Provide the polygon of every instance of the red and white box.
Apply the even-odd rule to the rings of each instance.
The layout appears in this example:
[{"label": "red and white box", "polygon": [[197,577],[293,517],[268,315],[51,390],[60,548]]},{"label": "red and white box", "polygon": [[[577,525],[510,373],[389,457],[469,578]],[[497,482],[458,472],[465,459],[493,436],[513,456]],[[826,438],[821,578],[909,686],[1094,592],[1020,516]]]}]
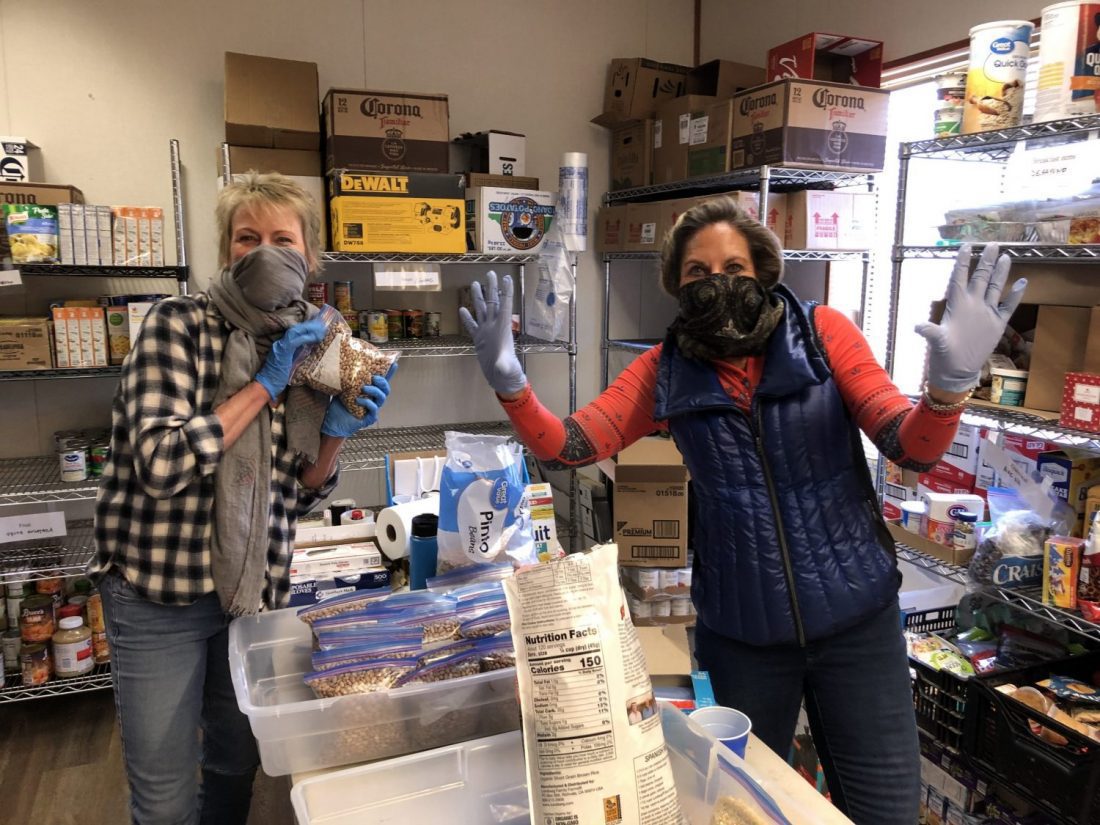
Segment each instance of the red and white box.
[{"label": "red and white box", "polygon": [[1060,421],[1061,425],[1065,427],[1093,432],[1100,432],[1100,374],[1093,373],[1071,372],[1066,374]]},{"label": "red and white box", "polygon": [[[998,443],[1011,457],[1013,462],[1027,477],[1038,471],[1038,457],[1042,453],[1061,449],[1055,442],[1032,436],[1013,433],[1001,433]],[[981,459],[979,450],[979,465],[978,478],[975,485],[974,491],[982,494],[991,487],[1002,486],[1000,478],[990,465],[984,463]],[[982,439],[987,438],[990,431],[986,428],[982,428]]]},{"label": "red and white box", "polygon": [[975,488],[979,465],[978,457],[982,431],[980,426],[960,423],[954,439],[941,459],[929,473],[971,491]]},{"label": "red and white box", "polygon": [[973,492],[973,488],[945,478],[929,473],[920,474],[917,488],[918,496],[922,496],[925,493],[930,492],[939,494],[954,495],[969,494]]}]

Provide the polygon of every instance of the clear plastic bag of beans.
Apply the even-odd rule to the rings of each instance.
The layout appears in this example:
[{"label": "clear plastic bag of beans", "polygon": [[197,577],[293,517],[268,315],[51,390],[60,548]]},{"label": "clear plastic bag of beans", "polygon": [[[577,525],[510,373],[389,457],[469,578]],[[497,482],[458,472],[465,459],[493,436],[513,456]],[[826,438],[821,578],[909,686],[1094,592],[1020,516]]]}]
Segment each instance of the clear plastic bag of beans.
[{"label": "clear plastic bag of beans", "polygon": [[329,395],[338,396],[349,412],[361,419],[367,411],[356,402],[362,387],[370,384],[373,376],[385,376],[398,358],[398,352],[384,352],[368,342],[355,336],[341,314],[330,306],[324,305],[317,316],[327,324],[327,335],[316,346],[305,348],[296,360],[290,381],[291,385],[305,385]]}]

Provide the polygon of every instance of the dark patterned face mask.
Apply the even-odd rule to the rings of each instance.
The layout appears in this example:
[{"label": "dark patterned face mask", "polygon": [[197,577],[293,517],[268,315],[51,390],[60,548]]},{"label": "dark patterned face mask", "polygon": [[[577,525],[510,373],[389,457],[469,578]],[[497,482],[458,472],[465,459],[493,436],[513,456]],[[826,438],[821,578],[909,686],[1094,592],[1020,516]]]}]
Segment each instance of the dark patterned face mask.
[{"label": "dark patterned face mask", "polygon": [[677,345],[686,356],[699,360],[707,360],[763,354],[768,340],[782,316],[783,306],[778,298],[764,289],[757,279],[743,275],[731,276],[715,273],[682,286],[679,295],[679,314],[669,329],[676,335]]}]

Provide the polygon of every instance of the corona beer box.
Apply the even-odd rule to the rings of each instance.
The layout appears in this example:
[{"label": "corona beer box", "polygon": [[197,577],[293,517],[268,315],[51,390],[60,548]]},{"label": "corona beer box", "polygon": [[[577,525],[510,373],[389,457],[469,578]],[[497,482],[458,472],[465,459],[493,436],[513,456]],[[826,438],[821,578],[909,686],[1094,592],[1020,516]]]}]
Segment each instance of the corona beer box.
[{"label": "corona beer box", "polygon": [[323,100],[323,117],[325,133],[325,170],[329,174],[338,169],[428,172],[447,172],[449,159],[449,111],[447,95],[331,89]]},{"label": "corona beer box", "polygon": [[537,254],[542,247],[554,218],[555,211],[553,194],[549,192],[497,187],[475,187],[467,191],[466,206],[466,219],[468,246],[471,251],[493,254]]},{"label": "corona beer box", "polygon": [[880,89],[806,80],[785,80],[745,91],[734,98],[733,124],[730,157],[730,169],[750,168],[768,164],[808,169],[862,172],[877,172],[883,170],[889,93]]},{"label": "corona beer box", "polygon": [[461,253],[466,252],[464,182],[463,175],[368,172],[338,170],[329,176],[331,224],[333,249],[338,252]]}]

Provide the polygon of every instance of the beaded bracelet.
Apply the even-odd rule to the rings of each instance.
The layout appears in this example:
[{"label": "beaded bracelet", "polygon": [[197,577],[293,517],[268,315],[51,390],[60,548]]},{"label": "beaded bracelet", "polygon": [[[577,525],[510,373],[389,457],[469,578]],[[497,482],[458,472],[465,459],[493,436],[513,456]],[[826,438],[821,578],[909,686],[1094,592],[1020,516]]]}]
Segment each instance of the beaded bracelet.
[{"label": "beaded bracelet", "polygon": [[941,413],[950,413],[962,410],[966,405],[972,394],[973,390],[968,391],[965,397],[959,401],[951,404],[944,404],[934,401],[926,389],[922,395],[922,401],[928,408],[934,412]]}]

